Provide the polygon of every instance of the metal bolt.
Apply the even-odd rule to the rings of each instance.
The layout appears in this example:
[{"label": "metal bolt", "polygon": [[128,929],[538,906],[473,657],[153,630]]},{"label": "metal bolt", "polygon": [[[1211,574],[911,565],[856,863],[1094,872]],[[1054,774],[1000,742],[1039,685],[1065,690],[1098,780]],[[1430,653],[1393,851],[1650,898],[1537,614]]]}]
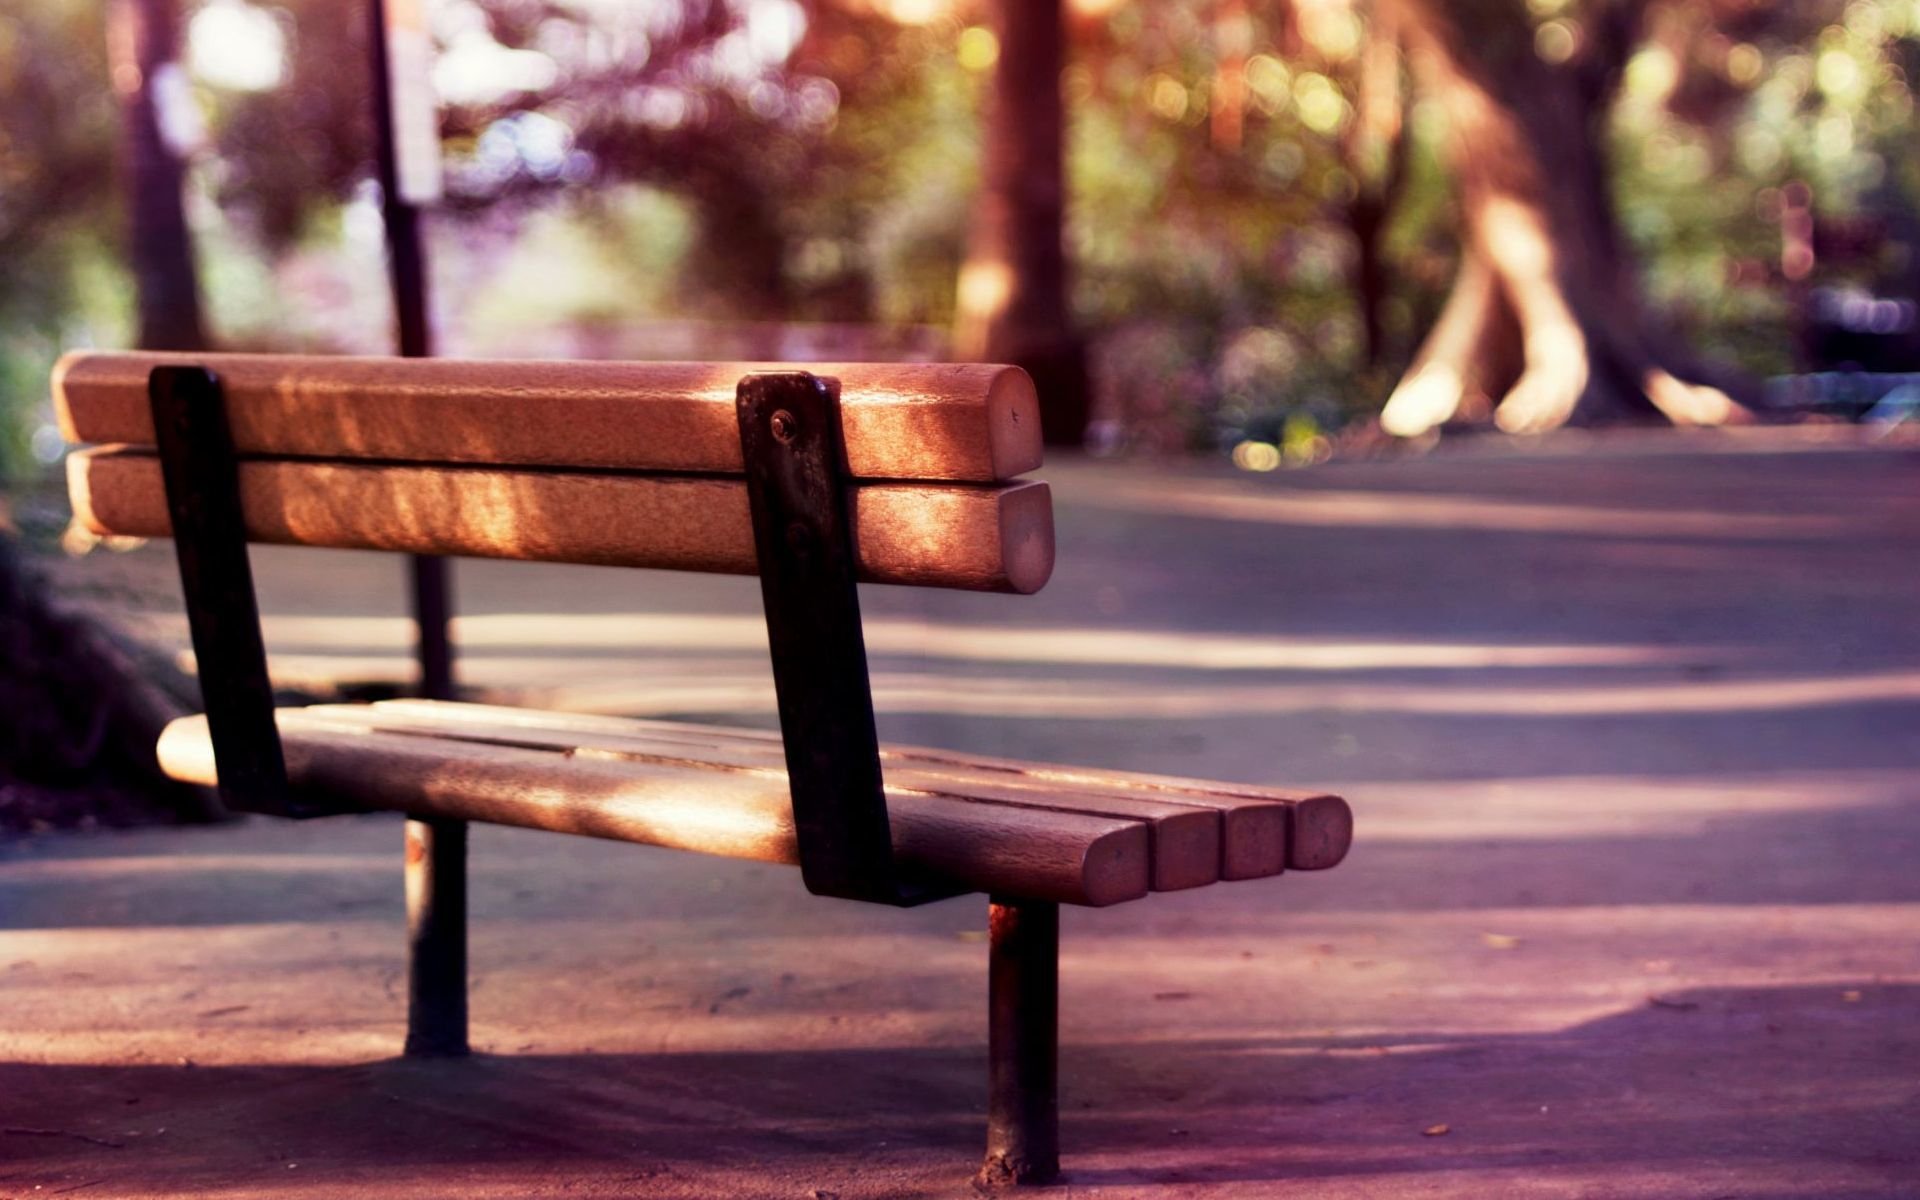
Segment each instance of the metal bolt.
[{"label": "metal bolt", "polygon": [[770,419],[770,426],[774,437],[782,444],[790,444],[798,434],[798,421],[791,412],[783,409],[774,411]]},{"label": "metal bolt", "polygon": [[786,531],[786,536],[789,547],[795,554],[803,557],[810,553],[814,540],[812,532],[804,522],[795,521],[790,523]]}]

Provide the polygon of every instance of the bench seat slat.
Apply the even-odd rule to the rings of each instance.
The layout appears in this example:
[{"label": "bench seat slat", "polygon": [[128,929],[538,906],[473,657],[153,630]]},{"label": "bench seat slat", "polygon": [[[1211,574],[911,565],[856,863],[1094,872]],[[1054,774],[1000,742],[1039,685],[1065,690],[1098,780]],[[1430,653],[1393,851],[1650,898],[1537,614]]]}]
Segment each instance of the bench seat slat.
[{"label": "bench seat slat", "polygon": [[[1339,864],[1352,843],[1352,811],[1343,798],[1322,792],[990,757],[940,749],[888,743],[881,750],[888,771],[909,766],[925,771],[928,777],[953,776],[969,780],[992,780],[1002,787],[1069,794],[1150,798],[1222,812],[1225,821],[1222,879],[1262,878],[1281,869],[1322,870]],[[619,735],[645,730],[657,735],[780,744],[780,735],[774,731],[484,705],[408,699],[378,702],[373,708],[413,714],[445,713],[448,720],[486,719],[584,735],[597,733]],[[1286,812],[1285,829],[1276,829],[1271,816],[1276,805]]]},{"label": "bench seat slat", "polygon": [[[417,817],[449,817],[650,844],[759,861],[798,863],[785,777],[567,754],[555,751],[390,734],[282,710],[278,717],[291,787],[306,801],[350,811],[398,810]],[[1130,819],[972,803],[948,797],[890,790],[887,799],[897,860],[908,875],[1003,895],[1098,907],[1140,898],[1149,891],[1149,838],[1146,823]],[[218,781],[205,717],[186,717],[169,724],[158,744],[161,767],[174,779],[206,786]]]},{"label": "bench seat slat", "polygon": [[[946,750],[886,743],[880,748],[887,778],[931,790],[989,787],[1006,796],[1027,796],[1037,803],[1059,803],[1095,812],[1104,800],[1147,800],[1214,811],[1223,817],[1221,879],[1233,880],[1276,875],[1284,868],[1319,871],[1342,861],[1352,841],[1352,812],[1343,798],[1325,793],[988,757]],[[746,728],[559,712],[503,706],[409,699],[377,702],[371,712],[436,721],[450,728],[478,724],[546,731],[581,745],[612,744],[594,739],[659,739],[699,746],[757,746],[775,762],[782,751],[779,733]]]},{"label": "bench seat slat", "polygon": [[[577,734],[460,716],[416,715],[363,705],[316,705],[297,710],[300,718],[340,722],[356,728],[498,745],[512,745],[588,756],[745,771],[785,782],[786,768],[782,745],[754,740],[720,741],[700,737],[700,726],[685,726],[691,735],[675,737],[639,732],[626,736],[603,733]],[[998,781],[967,779],[896,768],[885,771],[886,787],[897,792],[943,796],[967,802],[1142,820],[1149,828],[1152,890],[1171,891],[1212,884],[1220,879],[1223,853],[1221,815],[1216,811],[1139,796],[1105,796],[1056,788],[1045,791],[1002,786]],[[1283,837],[1285,809],[1270,806]]]},{"label": "bench seat slat", "polygon": [[749,372],[805,370],[840,381],[848,469],[857,478],[994,482],[1012,479],[1041,465],[1039,406],[1031,379],[1017,367],[977,364],[819,364],[488,361],[271,355],[76,352],[63,358],[53,374],[53,399],[70,442],[150,445],[155,442],[146,390],[150,370],[166,364],[204,365],[220,374],[236,449],[245,455],[732,473],[743,471],[734,405],[737,382]]},{"label": "bench seat slat", "polygon": [[[1012,803],[1059,804],[1087,812],[1118,809],[1109,805],[1147,801],[1216,812],[1221,816],[1221,879],[1258,879],[1288,870],[1327,870],[1342,860],[1354,840],[1354,813],[1345,800],[1325,792],[1104,770],[883,743],[878,751],[888,780],[932,791],[989,789]],[[504,732],[539,732],[579,747],[653,741],[705,752],[705,747],[754,747],[772,763],[781,759],[780,733],[726,726],[492,705],[402,699],[369,704],[369,721],[391,716],[436,723],[448,730],[492,725]]]},{"label": "bench seat slat", "polygon": [[[300,460],[244,460],[240,465],[242,504],[251,541],[748,574],[757,568],[745,481],[721,478],[380,465]],[[1054,550],[1050,492],[1045,483],[999,485],[875,484],[851,489],[860,578],[869,582],[1030,593],[1050,576]],[[167,537],[170,526],[159,458],[148,451],[121,447],[78,451],[68,459],[69,489],[77,518],[98,534]]]}]

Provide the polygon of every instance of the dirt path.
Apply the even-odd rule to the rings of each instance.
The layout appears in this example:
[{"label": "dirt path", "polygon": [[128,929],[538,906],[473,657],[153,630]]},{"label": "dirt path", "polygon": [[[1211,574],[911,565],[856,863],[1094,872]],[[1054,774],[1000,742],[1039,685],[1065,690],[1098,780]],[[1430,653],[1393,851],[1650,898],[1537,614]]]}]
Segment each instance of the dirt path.
[{"label": "dirt path", "polygon": [[[1279,476],[1057,467],[1063,567],[1036,599],[873,592],[867,598],[884,735],[987,752],[1339,788],[1360,813],[1357,850],[1338,871],[1166,896],[1064,920],[1062,1069],[1068,1195],[1111,1197],[1910,1197],[1920,1193],[1920,461],[1911,449],[1809,446],[1763,438],[1611,440],[1587,456],[1471,454]],[[370,819],[33,839],[0,848],[0,1196],[961,1197],[982,1136],[984,905],[970,899],[901,914],[806,898],[787,869],[492,829],[474,838],[474,1061],[421,1065],[396,1059],[401,1033],[398,825]],[[580,708],[770,719],[751,582],[467,562],[459,574],[468,683]],[[276,661],[295,677],[369,679],[405,670],[398,567],[374,555],[263,551],[258,558]],[[164,552],[150,550],[64,565],[62,579],[152,637],[179,639]]]}]

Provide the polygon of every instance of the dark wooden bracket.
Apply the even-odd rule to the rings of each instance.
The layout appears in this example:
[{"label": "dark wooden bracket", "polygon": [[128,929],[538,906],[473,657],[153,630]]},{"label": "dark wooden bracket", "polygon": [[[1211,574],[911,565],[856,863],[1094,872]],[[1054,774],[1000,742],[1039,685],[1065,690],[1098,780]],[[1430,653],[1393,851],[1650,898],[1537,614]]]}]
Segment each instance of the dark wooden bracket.
[{"label": "dark wooden bracket", "polygon": [[739,428],[803,880],[814,894],[904,906],[965,894],[964,890],[902,880],[896,875],[856,585],[857,559],[836,382],[800,371],[746,375],[736,390]]},{"label": "dark wooden bracket", "polygon": [[149,398],[198,676],[217,765],[221,800],[230,809],[294,817],[324,815],[292,801],[277,726],[244,528],[238,468],[220,382],[214,372],[198,366],[162,366],[149,374]]}]

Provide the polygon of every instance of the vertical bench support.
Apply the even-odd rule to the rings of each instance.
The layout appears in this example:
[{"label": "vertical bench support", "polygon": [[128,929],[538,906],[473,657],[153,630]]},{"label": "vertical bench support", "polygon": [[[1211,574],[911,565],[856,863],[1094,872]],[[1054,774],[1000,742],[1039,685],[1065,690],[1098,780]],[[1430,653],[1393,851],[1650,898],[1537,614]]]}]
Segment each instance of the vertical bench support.
[{"label": "vertical bench support", "polygon": [[[407,819],[404,832],[404,880],[408,933],[408,1026],[404,1052],[411,1057],[458,1057],[468,1054],[467,945],[467,822],[453,818]],[[410,557],[416,623],[419,631],[420,693],[428,699],[454,700],[451,647],[447,634],[449,605],[447,563],[443,558]]]},{"label": "vertical bench support", "polygon": [[408,992],[408,1025],[404,1053],[410,1057],[459,1057],[469,1054],[467,984],[467,822],[455,819],[407,820],[404,830],[405,884],[409,957]]},{"label": "vertical bench support", "polygon": [[[814,894],[905,906],[953,896],[963,890],[896,875],[855,578],[857,559],[836,382],[796,372],[749,375],[738,383],[737,412],[802,876]],[[995,897],[991,907],[989,1131],[986,1160],[976,1181],[983,1186],[1048,1183],[1059,1175],[1056,1089],[1058,905]]]},{"label": "vertical bench support", "polygon": [[903,906],[958,894],[896,876],[856,583],[857,554],[836,383],[801,371],[747,375],[737,385],[737,415],[801,870],[805,886],[814,894]]},{"label": "vertical bench support", "polygon": [[278,734],[246,538],[237,463],[219,380],[210,370],[195,366],[162,366],[150,372],[148,394],[201,693],[215,755],[221,799],[228,809],[294,817],[317,815],[292,803]]},{"label": "vertical bench support", "polygon": [[1058,905],[1050,902],[1020,900],[994,896],[989,911],[989,1081],[987,1150],[977,1182],[987,1187],[1051,1183],[1059,1175],[1057,1076],[1058,954]]}]

